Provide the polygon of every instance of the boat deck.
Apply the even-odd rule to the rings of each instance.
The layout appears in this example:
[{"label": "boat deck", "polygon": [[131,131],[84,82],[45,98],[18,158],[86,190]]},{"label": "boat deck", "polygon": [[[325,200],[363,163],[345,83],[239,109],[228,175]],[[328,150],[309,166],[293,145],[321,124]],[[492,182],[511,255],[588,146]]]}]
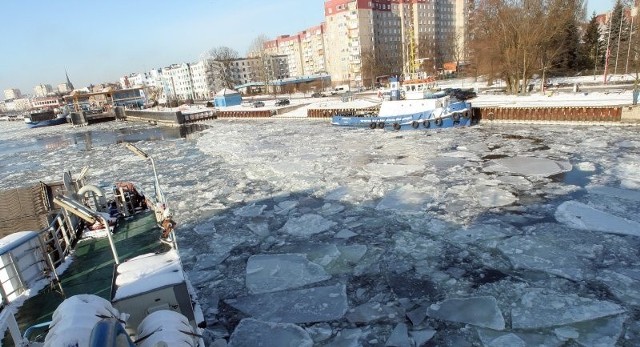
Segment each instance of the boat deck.
[{"label": "boat deck", "polygon": [[[80,241],[75,249],[70,266],[60,277],[61,284],[66,298],[79,294],[92,293],[109,301],[111,288],[114,263],[111,249],[107,237],[98,239],[89,239]],[[142,254],[168,250],[169,246],[159,242],[160,233],[153,212],[149,211],[135,215],[128,220],[120,221],[113,238],[121,262]],[[21,330],[25,331],[29,326],[51,320],[52,313],[65,298],[61,294],[58,287],[51,286],[43,289],[37,295],[27,299],[18,311],[16,317]]]}]

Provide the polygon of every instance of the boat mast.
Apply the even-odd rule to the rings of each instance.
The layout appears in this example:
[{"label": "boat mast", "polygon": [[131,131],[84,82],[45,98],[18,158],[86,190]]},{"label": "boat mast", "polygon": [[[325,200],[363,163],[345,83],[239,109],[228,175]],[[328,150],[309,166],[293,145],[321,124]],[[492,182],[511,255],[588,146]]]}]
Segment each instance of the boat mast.
[{"label": "boat mast", "polygon": [[[413,78],[418,69],[417,70],[416,57],[416,49],[414,28],[413,23],[414,19],[413,12],[413,6],[410,2],[408,5],[402,0],[399,5],[399,15],[401,19],[401,30],[402,40],[401,40],[403,55],[403,72],[405,76],[405,80]],[[407,6],[407,12],[405,12],[405,6]]]}]

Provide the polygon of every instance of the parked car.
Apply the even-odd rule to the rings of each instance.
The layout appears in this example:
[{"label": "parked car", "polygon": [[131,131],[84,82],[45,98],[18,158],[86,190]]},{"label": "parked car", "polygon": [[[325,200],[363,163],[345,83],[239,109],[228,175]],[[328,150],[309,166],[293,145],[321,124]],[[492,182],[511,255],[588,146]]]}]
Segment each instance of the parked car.
[{"label": "parked car", "polygon": [[289,99],[280,99],[275,101],[275,106],[283,106],[291,104]]},{"label": "parked car", "polygon": [[322,93],[318,92],[314,92],[314,93],[310,95],[315,98],[323,97],[324,95]]},{"label": "parked car", "polygon": [[449,88],[448,88],[444,90],[448,95],[462,101],[474,98],[477,96],[476,92],[471,89]]},{"label": "parked car", "polygon": [[253,108],[264,107],[265,105],[265,103],[261,101],[257,101],[253,102]]}]

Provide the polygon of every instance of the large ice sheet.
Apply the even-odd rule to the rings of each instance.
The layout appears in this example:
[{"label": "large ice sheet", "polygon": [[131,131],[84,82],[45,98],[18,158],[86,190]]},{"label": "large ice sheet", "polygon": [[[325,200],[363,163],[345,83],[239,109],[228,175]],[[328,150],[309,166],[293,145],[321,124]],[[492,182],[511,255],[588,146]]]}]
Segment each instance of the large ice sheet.
[{"label": "large ice sheet", "polygon": [[548,239],[540,237],[536,235],[526,236],[516,236],[506,239],[498,244],[498,248],[509,260],[515,269],[527,269],[544,272],[563,277],[575,280],[583,280],[585,276],[591,274],[590,266],[592,262],[576,253],[573,248],[565,248],[563,243],[557,244],[549,243]]},{"label": "large ice sheet", "polygon": [[246,284],[250,293],[255,294],[272,292],[300,287],[313,283],[319,282],[331,278],[321,266],[307,260],[305,256],[301,254],[265,254],[263,255],[254,255],[249,258],[247,262],[246,273]]},{"label": "large ice sheet", "polygon": [[640,236],[640,223],[633,221],[604,212],[577,201],[565,201],[556,210],[555,216],[558,221],[570,227],[577,229],[598,231],[615,234]]},{"label": "large ice sheet", "polygon": [[512,347],[521,346],[526,347],[530,346],[543,347],[559,347],[564,345],[565,341],[558,339],[553,333],[545,331],[541,332],[503,331],[498,331],[481,328],[477,328],[478,335],[484,346],[489,347]]},{"label": "large ice sheet", "polygon": [[307,323],[329,321],[340,319],[348,309],[346,289],[345,285],[337,284],[337,285],[279,292],[259,294],[225,300],[228,304],[250,316],[264,321],[288,323]]},{"label": "large ice sheet", "polygon": [[544,158],[517,156],[516,157],[495,159],[490,162],[484,169],[485,172],[498,172],[516,174],[527,176],[532,176],[547,177],[559,174],[565,172],[571,171],[572,165],[566,161],[557,161]]},{"label": "large ice sheet", "polygon": [[637,306],[640,305],[640,271],[636,268],[614,268],[603,270],[597,274],[597,279],[606,284],[610,291],[620,300],[628,304]]},{"label": "large ice sheet", "polygon": [[581,297],[574,294],[567,295],[549,290],[539,289],[529,289],[514,306],[511,311],[512,321],[512,328],[517,329],[530,329],[545,328],[573,324],[621,314],[627,311],[624,308],[617,304],[610,302]]},{"label": "large ice sheet", "polygon": [[263,347],[281,347],[285,346],[308,347],[313,346],[313,341],[305,330],[295,324],[266,322],[250,318],[247,318],[240,321],[229,340],[228,347],[244,347],[248,346]]},{"label": "large ice sheet", "polygon": [[602,195],[603,196],[612,197],[635,202],[640,202],[640,190],[624,189],[619,188],[604,186],[594,186],[592,187],[588,187],[587,190],[590,194]]},{"label": "large ice sheet", "polygon": [[426,313],[433,318],[470,324],[480,327],[484,327],[496,330],[503,330],[505,327],[505,320],[495,298],[493,297],[473,297],[469,298],[462,298],[448,299],[436,304],[432,304]]}]

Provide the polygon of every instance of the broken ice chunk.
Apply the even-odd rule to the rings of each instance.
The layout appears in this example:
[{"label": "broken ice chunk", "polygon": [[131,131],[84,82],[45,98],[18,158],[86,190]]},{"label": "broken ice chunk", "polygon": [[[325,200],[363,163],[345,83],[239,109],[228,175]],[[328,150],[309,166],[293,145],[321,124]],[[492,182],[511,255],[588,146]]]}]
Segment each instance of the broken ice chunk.
[{"label": "broken ice chunk", "polygon": [[399,309],[395,307],[384,305],[379,302],[368,302],[352,309],[346,314],[346,318],[352,323],[369,323],[387,318],[398,317],[400,313]]},{"label": "broken ice chunk", "polygon": [[407,325],[403,323],[398,323],[387,340],[385,346],[390,347],[409,347],[410,344]]},{"label": "broken ice chunk", "polygon": [[321,266],[306,259],[305,255],[299,254],[268,254],[264,255],[253,255],[248,259],[246,269],[246,285],[250,293],[255,294],[271,292],[300,287],[305,285],[322,281],[331,278]]},{"label": "broken ice chunk", "polygon": [[509,260],[515,269],[527,269],[544,272],[570,279],[577,280],[583,280],[589,268],[590,264],[588,260],[582,257],[571,249],[567,249],[563,243],[551,244],[543,237],[538,235],[532,236],[516,236],[503,240],[498,244],[498,248]]},{"label": "broken ice chunk", "polygon": [[368,163],[364,168],[364,170],[372,175],[384,177],[402,177],[419,172],[424,171],[424,166],[418,165],[406,165],[390,164]]},{"label": "broken ice chunk", "polygon": [[552,327],[577,323],[620,314],[625,312],[624,308],[614,303],[586,298],[580,297],[574,294],[567,295],[542,289],[531,289],[521,297],[521,299],[512,310],[512,329],[532,329]]},{"label": "broken ice chunk", "polygon": [[450,321],[470,324],[481,327],[484,327],[496,330],[503,330],[505,327],[505,322],[501,311],[498,306],[495,298],[490,296],[478,297],[449,299],[443,301],[438,304],[431,305],[428,310],[428,315],[433,318]]},{"label": "broken ice chunk", "polygon": [[263,347],[275,347],[290,346],[309,347],[313,346],[313,341],[305,330],[294,324],[266,322],[250,318],[247,318],[240,321],[229,340],[228,347],[260,346]]},{"label": "broken ice chunk", "polygon": [[266,205],[248,205],[237,209],[233,211],[234,215],[242,217],[255,217],[260,216],[265,209],[266,209]]},{"label": "broken ice chunk", "polygon": [[555,213],[555,217],[557,221],[570,227],[575,229],[599,231],[608,233],[637,236],[640,236],[640,223],[616,216],[606,212],[598,210],[582,203],[575,201],[567,201],[559,205]]},{"label": "broken ice chunk", "polygon": [[431,329],[426,329],[424,330],[416,330],[412,331],[409,333],[415,344],[415,346],[422,346],[431,339],[435,335],[436,331]]},{"label": "broken ice chunk", "polygon": [[521,332],[510,332],[498,331],[487,329],[477,328],[478,335],[480,339],[485,347],[513,347],[522,346],[551,347],[560,347],[564,345],[564,341],[562,341],[552,334],[547,335],[542,332],[529,332],[525,333]]},{"label": "broken ice chunk", "polygon": [[330,229],[338,223],[326,219],[319,215],[313,214],[306,214],[299,217],[290,218],[281,229],[283,231],[291,235],[298,236],[308,236],[320,233]]},{"label": "broken ice chunk", "polygon": [[477,198],[481,206],[488,208],[506,206],[511,204],[518,200],[512,193],[506,190],[495,187],[481,186],[476,188]]},{"label": "broken ice chunk", "polygon": [[294,323],[308,323],[329,321],[342,318],[348,308],[345,284],[339,284],[332,286],[318,287],[307,289],[258,294],[227,300],[226,303],[253,317],[264,321]]},{"label": "broken ice chunk", "polygon": [[598,274],[597,279],[605,283],[609,289],[615,296],[617,298],[625,303],[632,305],[640,305],[640,277],[637,270],[633,269],[626,269],[618,269],[604,270]]},{"label": "broken ice chunk", "polygon": [[389,210],[387,209],[402,211],[416,212],[424,210],[427,204],[433,202],[433,198],[431,195],[416,191],[415,187],[408,185],[387,193],[378,204],[376,207],[377,210]]}]

